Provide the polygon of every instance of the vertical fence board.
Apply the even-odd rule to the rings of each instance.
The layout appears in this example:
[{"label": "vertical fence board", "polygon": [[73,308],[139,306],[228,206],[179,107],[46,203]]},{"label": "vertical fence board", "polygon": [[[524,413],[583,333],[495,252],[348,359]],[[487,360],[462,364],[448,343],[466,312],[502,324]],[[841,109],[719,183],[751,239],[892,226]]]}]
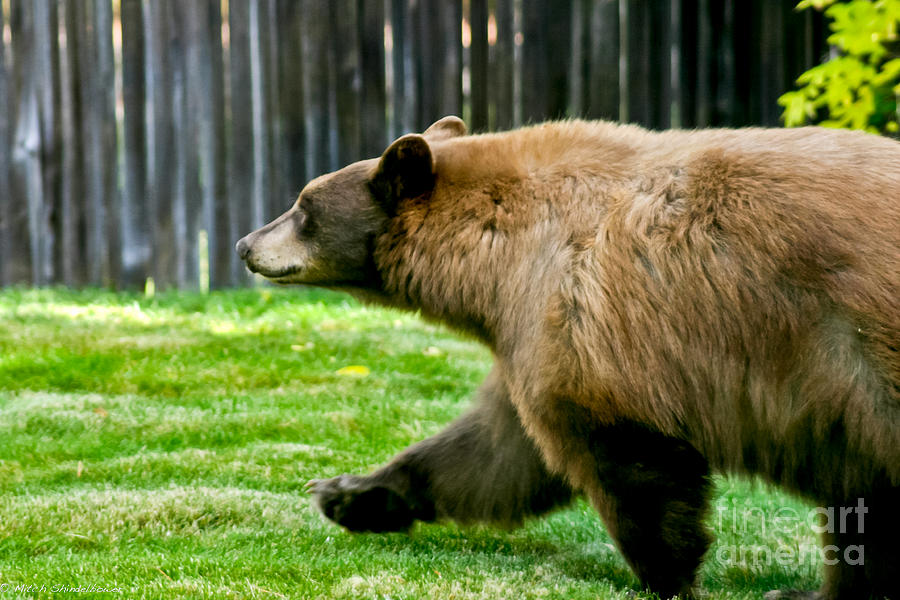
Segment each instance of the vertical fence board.
[{"label": "vertical fence board", "polygon": [[[218,200],[224,194],[224,169],[223,160],[224,126],[221,33],[221,16],[217,0],[197,0],[185,4],[185,19],[187,54],[187,99],[192,127],[189,150],[193,149],[199,162],[200,207],[190,209],[193,218],[188,220],[197,223],[196,228],[207,231],[209,283],[212,287],[223,286],[227,280],[227,264],[230,259],[220,239],[228,232],[219,230],[219,223],[227,223],[227,205],[219,205]],[[196,247],[197,235],[190,232],[188,241]],[[189,202],[195,206],[198,202]]]},{"label": "vertical fence board", "polygon": [[61,282],[69,286],[80,285],[85,282],[87,258],[85,254],[84,223],[84,166],[82,125],[84,121],[82,90],[79,77],[80,72],[82,7],[82,0],[65,0],[61,5],[64,14],[62,19],[65,24],[65,43],[61,45],[61,117],[63,156],[63,165],[60,204],[59,243]]},{"label": "vertical fence board", "polygon": [[172,109],[173,137],[175,153],[174,184],[172,203],[172,219],[175,238],[175,277],[178,288],[196,288],[196,279],[192,257],[196,236],[196,221],[188,203],[194,197],[195,168],[197,164],[195,132],[190,119],[191,110],[187,79],[189,66],[188,61],[189,43],[186,30],[186,4],[176,1],[172,6],[171,34],[169,39],[170,65],[172,80]]},{"label": "vertical fence board", "polygon": [[545,3],[539,0],[522,0],[522,28],[523,42],[521,71],[522,75],[522,118],[525,123],[531,123],[539,120],[549,112],[543,91],[549,80],[549,68],[545,58],[546,53],[545,49],[547,33],[545,29]]},{"label": "vertical fence board", "polygon": [[627,18],[629,30],[627,56],[628,121],[651,127],[653,113],[652,106],[655,99],[651,93],[652,68],[650,55],[652,42],[651,28],[652,24],[651,5],[650,0],[627,0],[628,6]]},{"label": "vertical fence board", "polygon": [[429,40],[429,35],[425,28],[429,12],[422,0],[409,0],[409,40],[408,59],[410,68],[408,74],[408,95],[412,119],[410,130],[415,131],[422,131],[427,124],[426,114],[435,112],[432,93],[436,85],[436,74],[431,74],[432,86],[423,85],[423,81],[427,79],[426,66],[430,61],[430,53],[438,40]]},{"label": "vertical fence board", "polygon": [[146,101],[143,9],[141,0],[121,0],[123,105],[124,112],[123,133],[124,159],[124,186],[122,194],[123,231],[122,281],[125,286],[134,288],[142,284],[150,272],[150,249],[146,226],[150,217],[145,197],[147,190],[145,118],[144,107]]},{"label": "vertical fence board", "polygon": [[46,284],[54,282],[58,271],[56,244],[57,222],[59,218],[59,196],[61,171],[60,124],[59,50],[58,37],[58,13],[56,0],[34,0],[33,5],[35,21],[35,61],[36,71],[35,75],[39,101],[40,153],[40,163],[43,195],[41,205],[35,206],[34,215],[36,222],[31,227],[38,237],[33,244],[38,250],[35,260],[37,276],[35,283]]},{"label": "vertical fence board", "polygon": [[265,206],[266,222],[283,213],[289,196],[285,180],[278,176],[284,170],[285,134],[285,125],[280,107],[281,95],[279,91],[282,85],[280,62],[285,58],[280,55],[279,33],[281,29],[278,11],[279,0],[264,0],[266,40],[264,73],[265,77],[265,96],[267,115],[266,123],[269,137],[268,145],[269,161],[265,168],[267,176],[267,200]]},{"label": "vertical fence board", "polygon": [[682,71],[683,67],[681,60],[683,43],[682,34],[683,29],[682,22],[683,17],[681,0],[670,0],[671,30],[668,38],[669,44],[669,84],[671,92],[671,97],[669,103],[665,108],[666,112],[669,116],[668,127],[683,128],[683,118]]},{"label": "vertical fence board", "polygon": [[85,217],[87,266],[87,278],[89,283],[96,286],[104,284],[109,272],[108,266],[109,257],[105,226],[102,168],[100,164],[104,159],[98,119],[102,116],[99,108],[95,101],[95,95],[100,89],[99,73],[96,67],[98,41],[96,27],[96,2],[92,0],[84,3],[80,16],[84,19],[80,25],[83,34],[81,48],[79,80],[86,91],[82,124],[85,147]]},{"label": "vertical fence board", "polygon": [[173,128],[173,86],[171,64],[177,60],[170,48],[170,38],[173,34],[172,3],[177,0],[146,0],[145,4],[149,9],[145,30],[147,34],[150,59],[147,75],[148,98],[151,103],[147,127],[149,200],[151,213],[150,230],[153,252],[153,275],[157,288],[164,289],[174,285],[176,270],[175,237],[173,214],[175,144]]},{"label": "vertical fence board", "polygon": [[408,54],[407,46],[408,42],[408,27],[407,0],[390,0],[390,12],[392,52],[391,56],[392,66],[392,125],[390,137],[394,139],[411,130],[410,109],[407,92],[408,78],[407,64]]},{"label": "vertical fence board", "polygon": [[[356,156],[368,158],[378,156],[383,152],[388,141],[386,115],[387,107],[386,92],[384,32],[385,11],[383,1],[358,0],[357,9],[358,27],[357,36],[360,54],[359,64],[361,69],[360,109],[360,146]],[[345,43],[350,44],[349,38]]]},{"label": "vertical fence board", "polygon": [[267,69],[268,31],[266,10],[269,4],[264,0],[250,0],[249,13],[249,43],[252,128],[253,182],[251,199],[252,211],[252,224],[255,229],[265,224],[268,211],[269,193],[268,169],[270,157],[269,152],[270,139],[268,126]]},{"label": "vertical fence board", "polygon": [[588,50],[590,66],[585,105],[585,115],[591,118],[617,119],[619,110],[619,73],[618,64],[619,30],[618,0],[599,0],[591,3],[589,46]]},{"label": "vertical fence board", "polygon": [[590,6],[586,6],[585,0],[573,0],[571,6],[569,34],[570,39],[568,69],[569,69],[568,80],[569,84],[567,114],[573,117],[580,117],[584,115],[586,69],[589,63],[585,49],[587,42]]},{"label": "vertical fence board", "polygon": [[441,68],[442,60],[443,41],[440,29],[434,27],[435,13],[434,3],[440,0],[417,0],[413,5],[413,13],[415,20],[412,55],[416,65],[414,79],[416,102],[416,117],[412,127],[416,131],[423,131],[439,112],[439,95],[442,91],[443,73]]},{"label": "vertical fence board", "polygon": [[8,286],[12,281],[11,271],[14,263],[14,248],[11,235],[12,231],[10,222],[13,203],[12,191],[10,184],[10,128],[12,113],[10,109],[10,83],[6,64],[7,60],[6,43],[2,33],[5,28],[6,19],[2,5],[0,3],[0,286]]},{"label": "vertical fence board", "polygon": [[471,43],[470,50],[471,116],[470,129],[474,131],[484,131],[488,129],[489,123],[489,115],[488,92],[491,84],[488,79],[488,19],[489,13],[487,0],[470,0],[469,4],[470,10]]},{"label": "vertical fence board", "polygon": [[671,49],[674,42],[672,15],[670,0],[661,0],[647,5],[647,18],[648,42],[647,51],[648,79],[647,83],[648,93],[648,117],[647,126],[657,129],[662,129],[670,127],[670,110],[673,99],[673,92],[671,82]]},{"label": "vertical fence board", "polygon": [[716,125],[724,125],[735,121],[739,110],[735,103],[737,96],[737,88],[735,46],[735,5],[742,3],[738,0],[723,0],[720,2],[710,1],[710,11],[714,20],[714,31],[716,66],[715,80],[716,80],[714,115],[711,124]]},{"label": "vertical fence board", "polygon": [[681,106],[681,127],[692,128],[696,126],[697,106],[696,88],[698,80],[699,38],[698,0],[681,0],[680,16],[679,73],[679,99]]},{"label": "vertical fence board", "polygon": [[[229,2],[229,46],[228,53],[229,75],[229,95],[228,116],[230,123],[228,145],[228,185],[229,237],[235,241],[253,229],[253,220],[251,204],[253,173],[252,139],[253,134],[250,51],[249,6],[245,1]],[[232,252],[230,267],[232,283],[246,283],[250,278],[236,254]]]},{"label": "vertical fence board", "polygon": [[568,99],[571,89],[571,84],[569,80],[570,70],[565,67],[571,62],[571,45],[569,41],[570,29],[572,20],[571,13],[575,0],[557,0],[546,4],[545,22],[548,34],[545,39],[543,60],[547,63],[549,79],[544,85],[547,96],[547,115],[551,118],[560,118],[566,116],[569,104]]},{"label": "vertical fence board", "polygon": [[561,0],[550,3],[534,0],[522,0],[523,22],[522,102],[523,118],[526,122],[533,122],[548,118],[558,118],[565,116],[568,103],[569,85],[569,71],[565,66],[569,64],[569,57],[571,50],[567,32],[571,22],[572,0]]},{"label": "vertical fence board", "polygon": [[784,3],[777,0],[768,0],[764,5],[765,21],[761,24],[764,36],[758,37],[762,44],[757,50],[759,63],[762,63],[764,71],[758,79],[758,86],[755,91],[761,105],[759,119],[751,118],[747,124],[758,123],[768,126],[778,126],[780,110],[776,99],[788,89],[785,83],[786,75],[792,56],[786,36],[786,23],[784,17]]},{"label": "vertical fence board", "polygon": [[754,114],[760,114],[759,105],[755,100],[752,87],[758,78],[754,77],[753,66],[758,40],[768,35],[760,30],[764,7],[762,2],[749,3],[740,1],[732,1],[725,4],[726,27],[722,29],[730,38],[730,52],[726,57],[730,56],[731,63],[726,73],[730,73],[728,83],[730,88],[726,96],[721,100],[723,108],[727,108],[728,116],[725,122],[745,125],[751,122]]},{"label": "vertical fence board", "polygon": [[696,95],[694,125],[699,128],[713,124],[714,86],[713,76],[715,71],[715,49],[713,37],[713,22],[710,10],[710,3],[716,0],[699,0],[699,9],[697,15],[697,32],[698,46],[696,64]]},{"label": "vertical fence board", "polygon": [[361,106],[362,80],[366,77],[361,68],[361,63],[364,59],[364,50],[358,43],[362,25],[357,0],[335,0],[329,3],[330,50],[333,54],[336,119],[337,147],[337,161],[341,166],[359,159],[362,139]]},{"label": "vertical fence board", "polygon": [[15,88],[15,121],[11,168],[14,200],[11,209],[10,231],[13,249],[22,259],[16,266],[13,281],[40,284],[40,265],[38,235],[38,212],[43,202],[43,181],[40,162],[40,125],[39,102],[36,77],[35,32],[34,6],[29,0],[11,1],[11,28],[13,58],[13,80]]},{"label": "vertical fence board", "polygon": [[463,89],[462,85],[463,67],[462,26],[463,0],[447,0],[438,3],[439,18],[434,31],[441,30],[443,60],[436,63],[442,67],[442,87],[438,112],[425,125],[430,125],[433,121],[447,115],[461,115],[463,108]]},{"label": "vertical fence board", "polygon": [[329,78],[327,49],[328,45],[327,29],[322,27],[321,23],[327,23],[327,5],[313,0],[303,0],[303,13],[305,17],[303,32],[303,61],[305,66],[303,83],[306,126],[306,144],[307,170],[306,179],[309,180],[327,171],[331,162],[331,154],[328,141],[330,122],[328,99]]},{"label": "vertical fence board", "polygon": [[490,115],[489,127],[494,130],[505,130],[513,127],[514,113],[514,71],[515,67],[514,56],[515,31],[514,10],[514,0],[494,0],[494,15],[496,30],[496,39],[494,44],[489,47],[489,65],[490,81],[487,87]]},{"label": "vertical fence board", "polygon": [[208,146],[206,150],[207,160],[216,165],[215,173],[211,172],[208,179],[210,186],[206,220],[206,227],[210,233],[209,244],[210,268],[210,286],[216,288],[227,287],[231,282],[231,261],[234,254],[234,242],[237,240],[229,235],[229,223],[231,219],[227,197],[227,160],[225,131],[225,57],[222,45],[222,6],[220,0],[209,0],[209,10],[206,28],[207,43],[210,54],[211,80],[210,85],[213,104],[210,111]]},{"label": "vertical fence board", "polygon": [[205,29],[206,43],[208,48],[210,65],[210,98],[212,103],[208,124],[209,130],[204,153],[208,162],[216,167],[209,172],[207,180],[209,187],[206,202],[205,226],[209,232],[210,286],[214,288],[221,288],[230,285],[230,263],[235,253],[233,249],[236,239],[229,236],[230,213],[227,199],[226,172],[227,164],[226,143],[224,53],[222,38],[223,15],[220,0],[208,0],[209,4],[208,20]]},{"label": "vertical fence board", "polygon": [[279,171],[275,174],[283,183],[287,197],[283,200],[288,201],[295,198],[306,182],[305,128],[304,80],[304,69],[302,39],[302,28],[305,17],[301,4],[293,0],[281,0],[278,4],[279,45],[279,80],[278,115],[283,125],[282,130],[283,140],[282,149],[283,155]]},{"label": "vertical fence board", "polygon": [[92,201],[101,209],[102,219],[96,223],[100,228],[96,234],[105,238],[100,246],[104,255],[101,260],[103,285],[111,287],[120,281],[121,265],[121,218],[117,182],[118,151],[117,126],[115,108],[115,63],[113,45],[113,15],[112,0],[95,0],[94,15],[95,62],[93,71],[94,91],[91,104],[92,124],[96,136],[93,147],[95,176],[96,180],[90,188],[96,196]]},{"label": "vertical fence board", "polygon": [[422,131],[437,119],[449,114],[462,114],[462,61],[461,24],[462,4],[460,0],[419,0],[414,6],[415,30],[412,37],[413,45],[412,55],[415,59],[416,117],[413,127],[416,131]]}]

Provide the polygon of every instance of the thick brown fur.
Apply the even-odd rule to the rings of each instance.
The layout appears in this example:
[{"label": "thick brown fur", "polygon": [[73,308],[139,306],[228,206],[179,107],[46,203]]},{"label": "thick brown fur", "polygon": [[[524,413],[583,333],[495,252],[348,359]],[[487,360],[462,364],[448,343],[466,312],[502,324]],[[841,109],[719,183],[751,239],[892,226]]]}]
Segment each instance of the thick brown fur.
[{"label": "thick brown fur", "polygon": [[[465,136],[459,120],[447,118],[421,136],[404,136],[379,160],[362,162],[309,184],[293,212],[317,204],[362,206],[358,236],[368,246],[344,261],[347,269],[268,268],[263,237],[253,233],[238,245],[249,266],[285,283],[308,282],[346,289],[382,303],[412,309],[478,337],[494,351],[495,368],[482,393],[482,404],[443,433],[410,449],[373,476],[313,483],[325,514],[353,529],[406,528],[414,519],[513,522],[566,502],[574,490],[591,498],[642,584],[663,596],[688,595],[709,540],[704,527],[711,470],[758,475],[823,506],[855,505],[860,496],[871,503],[867,533],[828,543],[866,545],[866,567],[830,566],[819,599],[900,598],[900,580],[888,571],[900,563],[900,521],[895,515],[900,486],[900,143],[875,136],[814,128],[650,132],[633,126],[577,121],[550,123],[499,134]],[[279,239],[278,249],[321,266],[314,243],[294,252]],[[375,488],[384,490],[373,503],[356,497]],[[340,519],[356,509],[362,523]]]}]

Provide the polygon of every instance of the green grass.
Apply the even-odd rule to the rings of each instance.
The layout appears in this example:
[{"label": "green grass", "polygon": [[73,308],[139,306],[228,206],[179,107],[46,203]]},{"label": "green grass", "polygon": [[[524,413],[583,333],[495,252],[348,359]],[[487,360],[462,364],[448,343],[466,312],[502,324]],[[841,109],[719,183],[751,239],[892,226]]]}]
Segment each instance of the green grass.
[{"label": "green grass", "polygon": [[[303,488],[308,479],[373,469],[409,444],[435,432],[464,409],[468,397],[489,369],[490,354],[478,345],[405,314],[363,307],[343,296],[319,291],[265,289],[209,294],[162,294],[153,298],[96,291],[11,290],[0,293],[0,597],[60,597],[57,586],[121,588],[122,593],[94,594],[90,597],[367,598],[625,598],[636,583],[592,509],[583,502],[514,531],[418,524],[410,534],[351,535],[318,516]],[[816,586],[818,558],[780,566],[768,560],[719,560],[737,548],[795,549],[815,543],[806,523],[778,520],[777,508],[785,506],[805,517],[808,508],[761,486],[721,479],[712,526],[718,538],[700,577],[711,598],[758,598],[771,587]],[[339,368],[359,364],[371,370],[366,377],[340,375]]]}]

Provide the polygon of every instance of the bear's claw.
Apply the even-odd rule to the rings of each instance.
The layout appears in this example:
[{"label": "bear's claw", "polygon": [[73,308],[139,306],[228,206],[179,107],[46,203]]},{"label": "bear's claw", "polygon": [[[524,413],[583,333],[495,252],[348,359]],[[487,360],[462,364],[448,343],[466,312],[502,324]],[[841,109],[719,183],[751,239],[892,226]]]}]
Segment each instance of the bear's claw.
[{"label": "bear's claw", "polygon": [[306,491],[314,496],[317,506],[324,516],[351,531],[372,532],[405,531],[409,529],[415,520],[410,506],[401,495],[383,485],[373,484],[368,478],[349,475],[343,475],[329,479],[315,479],[306,484]]}]

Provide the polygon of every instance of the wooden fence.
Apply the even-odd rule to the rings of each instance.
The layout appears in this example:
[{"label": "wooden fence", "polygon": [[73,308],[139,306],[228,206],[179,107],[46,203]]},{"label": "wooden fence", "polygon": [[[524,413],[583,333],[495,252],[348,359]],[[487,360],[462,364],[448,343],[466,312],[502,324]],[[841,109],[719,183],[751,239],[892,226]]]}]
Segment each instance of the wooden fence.
[{"label": "wooden fence", "polygon": [[250,281],[232,250],[235,239],[288,208],[306,180],[359,158],[379,155],[393,137],[421,129],[445,114],[462,114],[473,131],[501,129],[550,118],[578,116],[636,122],[655,128],[778,123],[777,97],[792,86],[793,78],[827,54],[823,23],[817,14],[794,12],[788,0],[2,0],[0,59],[0,284],[140,286],[151,276],[157,288],[243,285]]}]

